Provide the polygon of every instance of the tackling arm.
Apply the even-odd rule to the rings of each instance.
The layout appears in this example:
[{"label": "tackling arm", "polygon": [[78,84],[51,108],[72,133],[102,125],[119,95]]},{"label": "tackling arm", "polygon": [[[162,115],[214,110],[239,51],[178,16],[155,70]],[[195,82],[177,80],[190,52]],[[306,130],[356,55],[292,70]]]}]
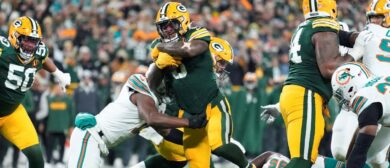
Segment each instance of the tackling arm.
[{"label": "tackling arm", "polygon": [[157,47],[160,52],[164,52],[176,57],[186,58],[190,57],[194,57],[198,55],[199,55],[207,50],[209,46],[207,42],[202,40],[191,40],[190,42],[186,42],[180,41],[176,42],[162,43],[158,44]]},{"label": "tackling arm", "polygon": [[315,47],[316,58],[321,74],[324,78],[331,79],[333,73],[337,67],[346,62],[355,61],[352,57],[347,55],[343,57],[340,56],[339,50],[338,37],[337,33],[333,32],[318,32],[313,35],[312,40],[313,43]]},{"label": "tackling arm", "polygon": [[139,93],[135,93],[131,95],[130,100],[137,106],[139,113],[144,120],[145,120],[147,124],[153,127],[168,128],[188,127],[189,125],[189,120],[187,119],[180,119],[175,117],[171,117],[158,112],[158,109],[156,108],[154,100],[150,97],[146,95]]},{"label": "tackling arm", "polygon": [[155,95],[158,95],[157,90],[157,88],[161,85],[164,75],[163,70],[156,67],[155,63],[152,63],[149,67],[147,73],[146,71],[146,76],[148,84],[150,88]]}]

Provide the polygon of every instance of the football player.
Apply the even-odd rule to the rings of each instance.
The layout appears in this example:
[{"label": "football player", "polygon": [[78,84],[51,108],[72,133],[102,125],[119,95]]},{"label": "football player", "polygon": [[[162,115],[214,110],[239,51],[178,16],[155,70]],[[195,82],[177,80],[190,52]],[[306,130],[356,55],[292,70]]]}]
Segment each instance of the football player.
[{"label": "football player", "polygon": [[[149,158],[143,162],[136,165],[132,168],[150,168],[158,166],[159,167],[185,167],[187,159],[184,154],[183,141],[182,142],[183,133],[183,129],[175,129],[170,132],[168,136],[164,137],[164,141],[160,144],[154,144],[159,154]],[[245,150],[240,143],[236,141],[229,136],[227,137],[222,137],[230,133],[231,130],[224,126],[223,118],[231,118],[230,113],[224,114],[217,111],[209,119],[207,130],[210,145],[213,153],[237,164],[238,163],[222,151],[215,151],[219,149],[223,149],[225,145],[233,146],[235,148],[239,148],[241,149],[240,153],[235,153],[235,155],[244,155]],[[212,37],[209,47],[214,60],[214,70],[219,78],[220,79],[228,76],[225,69],[227,65],[233,62],[233,53],[232,48],[228,42],[220,38]],[[177,116],[177,115],[182,116],[184,111],[177,107],[175,103],[172,102],[167,105],[166,113]],[[251,166],[249,163],[245,167]],[[228,140],[223,140],[227,138],[231,138]]]},{"label": "football player", "polygon": [[[388,27],[390,26],[390,3],[386,0],[373,0],[369,5],[366,12],[367,22],[366,29],[373,32],[374,37],[367,41],[366,48],[363,57],[362,62],[371,72],[377,76],[384,76],[388,75],[389,68],[388,64],[390,61],[389,57],[387,56],[390,51],[388,44],[390,42],[388,39],[390,36]],[[350,112],[346,106],[344,106],[337,117],[334,124],[332,137],[331,150],[334,157],[339,160],[346,160],[348,153],[351,149],[352,145],[351,142],[358,127],[358,119],[356,113]],[[366,161],[375,167],[387,167],[387,163],[386,156],[388,147],[387,147],[375,157],[370,158]]]},{"label": "football player", "polygon": [[108,154],[108,149],[115,146],[122,141],[127,138],[132,134],[138,134],[141,129],[147,126],[158,128],[174,128],[179,127],[200,128],[205,126],[207,121],[205,115],[201,114],[192,116],[187,119],[180,119],[175,117],[171,117],[158,112],[158,102],[156,97],[150,90],[145,77],[139,74],[131,75],[122,88],[117,98],[111,103],[106,106],[98,115],[94,116],[86,114],[81,114],[77,116],[75,121],[76,127],[71,135],[70,144],[70,155],[68,163],[69,168],[87,167],[96,168],[101,167],[103,163],[103,157]]},{"label": "football player", "polygon": [[[245,157],[237,146],[229,144],[231,133],[231,122],[229,117],[230,109],[227,100],[218,89],[216,82],[216,77],[213,70],[213,61],[210,54],[209,45],[211,39],[210,34],[205,28],[198,28],[190,27],[189,11],[182,4],[175,2],[168,2],[163,5],[158,12],[156,19],[156,26],[161,38],[154,41],[152,45],[152,56],[155,61],[156,68],[151,67],[150,82],[152,89],[160,85],[163,76],[166,81],[166,87],[173,95],[178,105],[184,112],[184,116],[202,113],[207,113],[207,120],[213,120],[213,118],[222,122],[227,131],[222,133],[220,142],[228,144],[212,151],[215,153],[219,153],[241,167],[249,166],[249,164]],[[193,130],[195,129],[184,128],[183,142],[185,154],[191,168],[200,167],[210,167],[211,148],[208,136],[208,125],[205,129]],[[223,114],[222,116],[217,114]]]},{"label": "football player", "polygon": [[[357,114],[359,131],[352,150],[347,162],[347,168],[363,167],[367,159],[377,156],[383,149],[387,150],[390,143],[390,128],[388,127],[390,124],[390,113],[388,105],[390,102],[390,97],[388,87],[390,84],[390,77],[386,76],[382,77],[375,77],[366,69],[364,65],[356,63],[347,63],[337,68],[332,77],[332,85],[334,96],[342,104],[349,108],[353,112]],[[388,167],[388,162],[383,163],[377,167]],[[382,156],[385,161],[387,156]]]},{"label": "football player", "polygon": [[[351,48],[345,56],[340,56],[339,49],[339,42],[338,37],[340,25],[335,19],[337,15],[336,0],[303,0],[302,5],[305,21],[299,25],[294,34],[291,41],[289,54],[290,58],[290,65],[289,74],[284,84],[280,99],[280,110],[287,129],[287,136],[291,159],[287,167],[292,168],[309,168],[315,161],[317,157],[319,144],[323,136],[325,124],[323,114],[326,108],[324,105],[328,101],[332,94],[330,82],[331,76],[335,69],[342,63],[360,59],[363,54],[364,44],[367,39],[366,33],[361,33],[356,37],[357,34],[353,35],[356,40],[352,49]],[[348,40],[353,36],[349,33]]]},{"label": "football player", "polygon": [[42,153],[36,131],[25,109],[21,103],[25,95],[26,91],[30,89],[33,83],[35,75],[42,68],[54,75],[65,92],[65,86],[70,84],[70,75],[59,70],[48,56],[49,51],[47,47],[42,41],[42,31],[38,22],[30,17],[23,16],[18,18],[12,22],[9,27],[9,33],[8,38],[0,36],[0,91],[2,95],[0,98],[0,105],[2,109],[0,112],[0,131],[3,136],[22,151],[27,156],[29,165],[31,167],[44,168],[44,163]]}]

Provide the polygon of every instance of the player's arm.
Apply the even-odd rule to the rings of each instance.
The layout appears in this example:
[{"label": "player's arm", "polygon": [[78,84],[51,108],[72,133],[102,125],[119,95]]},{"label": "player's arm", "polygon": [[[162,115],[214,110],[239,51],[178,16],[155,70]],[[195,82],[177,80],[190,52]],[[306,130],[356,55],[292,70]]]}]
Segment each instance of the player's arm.
[{"label": "player's arm", "polygon": [[373,103],[367,107],[360,113],[358,118],[359,122],[359,133],[356,139],[354,146],[347,162],[346,168],[348,168],[363,167],[367,158],[367,154],[368,150],[374,139],[376,135],[378,124],[379,119],[381,118],[383,113],[382,104],[377,102],[378,103]]},{"label": "player's arm", "polygon": [[163,70],[158,68],[157,67],[153,62],[149,67],[147,73],[146,71],[146,76],[148,84],[153,93],[157,95],[157,90],[158,86],[160,86],[164,76]]},{"label": "player's arm", "polygon": [[180,41],[176,42],[162,43],[158,44],[157,47],[159,51],[167,53],[170,55],[177,57],[186,58],[190,57],[194,57],[201,54],[207,50],[209,46],[207,42],[202,40],[196,40],[196,39],[188,42]]},{"label": "player's arm", "polygon": [[321,74],[324,78],[331,79],[331,77],[336,68],[342,64],[346,62],[354,61],[354,60],[351,56],[347,55],[343,57],[340,56],[339,49],[338,37],[337,33],[333,32],[316,32],[312,37],[312,43],[314,44],[315,48],[316,57],[318,66],[320,70]]},{"label": "player's arm", "polygon": [[267,151],[261,154],[261,155],[256,157],[256,158],[252,160],[252,163],[257,167],[264,167],[262,166],[266,163],[270,156],[272,156],[272,155],[277,153],[271,151]]},{"label": "player's arm", "polygon": [[66,90],[66,86],[70,84],[71,80],[70,78],[70,74],[68,73],[64,73],[60,70],[56,66],[51,58],[45,58],[45,60],[43,64],[43,69],[44,69],[53,74],[59,82],[59,83],[61,86],[63,91],[65,92]]},{"label": "player's arm", "polygon": [[146,95],[139,93],[135,93],[131,95],[130,100],[137,106],[139,113],[144,120],[145,120],[147,124],[153,127],[164,128],[176,128],[180,127],[199,128],[205,126],[205,116],[201,116],[201,115],[190,118],[189,119],[185,118],[182,119],[174,117],[171,117],[158,112],[158,109],[156,108],[154,100],[150,97]]},{"label": "player's arm", "polygon": [[338,34],[340,45],[350,48],[354,48],[353,47],[355,43],[355,41],[359,34],[358,32],[350,32],[342,30],[340,30]]}]

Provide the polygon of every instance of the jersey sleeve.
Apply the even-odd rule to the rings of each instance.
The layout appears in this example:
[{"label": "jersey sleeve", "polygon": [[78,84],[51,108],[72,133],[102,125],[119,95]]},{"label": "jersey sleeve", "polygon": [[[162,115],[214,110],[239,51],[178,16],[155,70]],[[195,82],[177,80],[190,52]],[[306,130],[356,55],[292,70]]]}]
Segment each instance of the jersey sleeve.
[{"label": "jersey sleeve", "polygon": [[375,91],[370,93],[369,89],[365,89],[363,90],[358,92],[351,100],[349,105],[351,110],[357,114],[359,115],[363,110],[373,103],[379,102],[379,103],[383,104],[382,95],[381,95]]},{"label": "jersey sleeve", "polygon": [[154,48],[160,43],[161,43],[161,40],[160,39],[156,39],[151,42],[153,43],[151,43],[149,48],[150,50]]},{"label": "jersey sleeve", "polygon": [[195,40],[202,40],[208,42],[206,43],[210,43],[211,39],[211,35],[209,31],[205,28],[199,27],[201,28],[193,28],[189,30],[189,34],[188,41]]},{"label": "jersey sleeve", "polygon": [[340,29],[341,28],[339,23],[335,20],[330,18],[320,18],[313,20],[312,24],[312,28],[314,32],[333,32],[337,33]]},{"label": "jersey sleeve", "polygon": [[156,105],[158,105],[157,97],[153,94],[148,85],[146,79],[143,75],[139,74],[134,74],[129,77],[126,83],[126,84],[129,88],[133,90],[133,92],[137,92],[151,97],[155,102]]},{"label": "jersey sleeve", "polygon": [[49,50],[47,46],[42,42],[38,45],[38,47],[35,53],[35,57],[40,60],[42,60],[43,64],[44,62],[47,58],[49,54]]}]

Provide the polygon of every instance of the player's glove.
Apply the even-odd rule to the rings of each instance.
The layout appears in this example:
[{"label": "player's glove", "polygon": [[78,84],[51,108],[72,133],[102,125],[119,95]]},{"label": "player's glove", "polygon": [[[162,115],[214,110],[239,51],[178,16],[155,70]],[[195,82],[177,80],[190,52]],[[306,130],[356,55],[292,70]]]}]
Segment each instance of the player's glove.
[{"label": "player's glove", "polygon": [[160,52],[159,51],[158,57],[155,62],[156,66],[160,69],[163,69],[167,67],[176,67],[176,68],[181,64],[181,60],[177,58],[175,58],[166,53]]},{"label": "player's glove", "polygon": [[264,122],[265,120],[267,124],[270,124],[274,122],[276,118],[280,115],[280,107],[279,103],[275,104],[272,104],[264,106],[261,106],[261,107],[263,110],[260,115],[261,118]]},{"label": "player's glove", "polygon": [[208,121],[207,122],[206,115],[205,113],[201,113],[201,114],[191,116],[188,118],[189,122],[189,126],[187,127],[192,128],[201,128],[206,126]]},{"label": "player's glove", "polygon": [[159,53],[159,49],[158,51],[157,47],[153,47],[155,48],[152,48],[150,53],[153,60],[154,61],[156,61],[158,57]]},{"label": "player's glove", "polygon": [[364,53],[366,43],[372,38],[373,38],[373,34],[372,32],[368,30],[365,30],[360,32],[355,41],[353,48],[348,51],[348,54],[353,57],[355,61],[360,60],[362,57]]},{"label": "player's glove", "polygon": [[58,69],[57,69],[51,74],[53,74],[59,83],[59,84],[61,87],[63,92],[66,92],[66,86],[69,85],[70,85],[71,79],[70,74],[68,73],[64,73]]},{"label": "player's glove", "polygon": [[97,123],[95,118],[96,117],[91,114],[87,113],[81,113],[77,114],[77,115],[75,119],[75,126],[80,129],[82,130],[86,130],[86,129],[94,127]]}]

